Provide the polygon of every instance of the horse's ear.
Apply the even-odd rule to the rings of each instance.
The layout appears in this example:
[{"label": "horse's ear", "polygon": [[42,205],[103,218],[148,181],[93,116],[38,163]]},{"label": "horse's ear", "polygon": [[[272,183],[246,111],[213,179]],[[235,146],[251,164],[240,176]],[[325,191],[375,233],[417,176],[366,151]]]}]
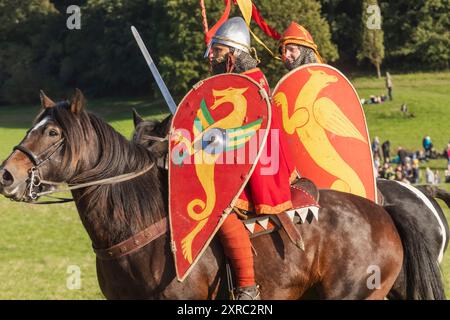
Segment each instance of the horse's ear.
[{"label": "horse's ear", "polygon": [[40,96],[41,104],[42,108],[50,108],[54,106],[55,104],[55,102],[50,99],[50,98],[46,96],[43,90],[40,90]]},{"label": "horse's ear", "polygon": [[82,92],[78,88],[75,90],[75,94],[71,102],[71,112],[78,114],[82,112],[85,107],[85,103],[86,104],[84,96]]},{"label": "horse's ear", "polygon": [[132,111],[133,109],[133,118],[134,126],[137,127],[137,125],[143,121],[145,120],[139,115],[137,111],[133,108]]}]

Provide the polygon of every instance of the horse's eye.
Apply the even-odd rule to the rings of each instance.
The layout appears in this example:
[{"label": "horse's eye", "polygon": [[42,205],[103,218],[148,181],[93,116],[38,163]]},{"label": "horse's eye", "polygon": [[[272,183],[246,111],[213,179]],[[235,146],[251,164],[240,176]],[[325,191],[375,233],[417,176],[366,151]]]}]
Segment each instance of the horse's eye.
[{"label": "horse's eye", "polygon": [[58,136],[58,132],[55,130],[53,129],[49,131],[48,135],[52,137]]}]

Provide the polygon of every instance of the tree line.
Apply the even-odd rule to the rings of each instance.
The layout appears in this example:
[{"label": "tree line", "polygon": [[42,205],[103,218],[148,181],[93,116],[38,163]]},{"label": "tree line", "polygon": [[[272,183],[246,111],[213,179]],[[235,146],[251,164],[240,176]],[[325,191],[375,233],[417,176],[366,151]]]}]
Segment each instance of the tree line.
[{"label": "tree line", "polygon": [[[203,57],[205,46],[199,0],[43,0],[0,0],[0,104],[35,102],[39,88],[45,89],[54,96],[63,96],[75,87],[81,88],[90,96],[132,96],[158,93],[144,60],[130,32],[130,25],[136,25],[146,43],[167,85],[175,96],[183,96],[194,83],[209,75],[209,64]],[[448,69],[450,60],[449,9],[449,0],[401,0],[397,1],[355,0],[253,0],[269,24],[281,33],[292,21],[297,21],[309,30],[318,45],[320,53],[328,63],[335,65],[347,72],[358,71],[373,71],[373,64],[379,70],[393,68],[411,71],[422,70]],[[263,68],[273,86],[285,71],[280,62],[271,58],[259,45],[253,42],[261,58]],[[220,0],[205,0],[209,26],[213,25],[220,17],[224,9],[224,2]],[[80,7],[80,29],[69,29],[67,8],[74,4]],[[367,22],[376,12],[366,10],[370,4],[378,7],[381,18],[381,28],[367,28]],[[251,29],[275,51],[277,44],[259,31],[253,23]],[[234,5],[231,15],[239,15],[238,9]]]}]

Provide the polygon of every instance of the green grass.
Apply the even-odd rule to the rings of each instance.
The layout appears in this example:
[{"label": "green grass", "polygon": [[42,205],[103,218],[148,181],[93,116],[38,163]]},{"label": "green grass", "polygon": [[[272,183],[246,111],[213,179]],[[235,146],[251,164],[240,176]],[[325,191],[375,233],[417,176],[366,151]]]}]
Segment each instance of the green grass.
[{"label": "green grass", "polygon": [[[103,299],[96,280],[95,259],[88,236],[81,224],[74,204],[33,206],[28,204],[14,203],[0,196],[0,299]],[[366,105],[365,109],[371,137],[379,136],[381,141],[390,138],[393,150],[400,145],[409,150],[420,150],[423,136],[430,135],[439,151],[444,148],[450,137],[448,125],[450,121],[450,73],[426,73],[428,74],[393,75],[394,87],[394,101],[378,105]],[[146,99],[102,99],[89,101],[89,109],[105,119],[126,137],[130,137],[132,131],[131,108],[135,107],[145,118],[163,118],[167,113],[166,107],[159,102],[150,102]],[[13,146],[19,143],[39,110],[38,106],[9,106],[0,108],[0,159],[4,159],[10,153]],[[361,97],[384,93],[384,82],[375,78],[358,78],[352,79]],[[77,265],[81,271],[81,290],[69,290],[66,285],[69,275],[67,271],[70,265]],[[442,266],[446,284],[446,293],[450,298],[450,254],[446,254]],[[415,114],[415,118],[404,118],[400,112],[400,104],[407,102],[409,110]],[[436,160],[427,164],[434,169],[445,170],[445,160]],[[445,208],[446,217],[450,220],[450,210]],[[450,184],[440,186],[450,191]]]},{"label": "green grass", "polygon": [[[422,149],[422,140],[424,136],[429,135],[440,153],[450,140],[450,130],[448,126],[450,122],[450,72],[442,73],[413,74],[397,76],[393,75],[393,92],[394,100],[381,104],[363,105],[369,127],[369,133],[372,138],[378,136],[381,142],[390,139],[392,146],[390,150],[394,151],[399,146],[412,151]],[[385,94],[384,79],[370,78],[359,78],[354,80],[355,86],[361,98],[367,98],[371,95]],[[413,113],[415,117],[405,117],[400,110],[402,103],[407,103],[409,112]]]}]

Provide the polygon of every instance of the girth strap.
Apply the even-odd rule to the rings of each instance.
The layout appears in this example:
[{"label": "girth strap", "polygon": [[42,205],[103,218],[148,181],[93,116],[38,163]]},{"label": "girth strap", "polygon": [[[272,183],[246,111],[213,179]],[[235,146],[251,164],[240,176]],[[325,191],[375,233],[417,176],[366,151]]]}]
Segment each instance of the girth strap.
[{"label": "girth strap", "polygon": [[283,212],[275,216],[279,219],[279,220],[283,228],[286,232],[289,238],[296,246],[304,251],[305,249],[304,243],[301,235],[299,230],[296,227],[286,212]]}]

